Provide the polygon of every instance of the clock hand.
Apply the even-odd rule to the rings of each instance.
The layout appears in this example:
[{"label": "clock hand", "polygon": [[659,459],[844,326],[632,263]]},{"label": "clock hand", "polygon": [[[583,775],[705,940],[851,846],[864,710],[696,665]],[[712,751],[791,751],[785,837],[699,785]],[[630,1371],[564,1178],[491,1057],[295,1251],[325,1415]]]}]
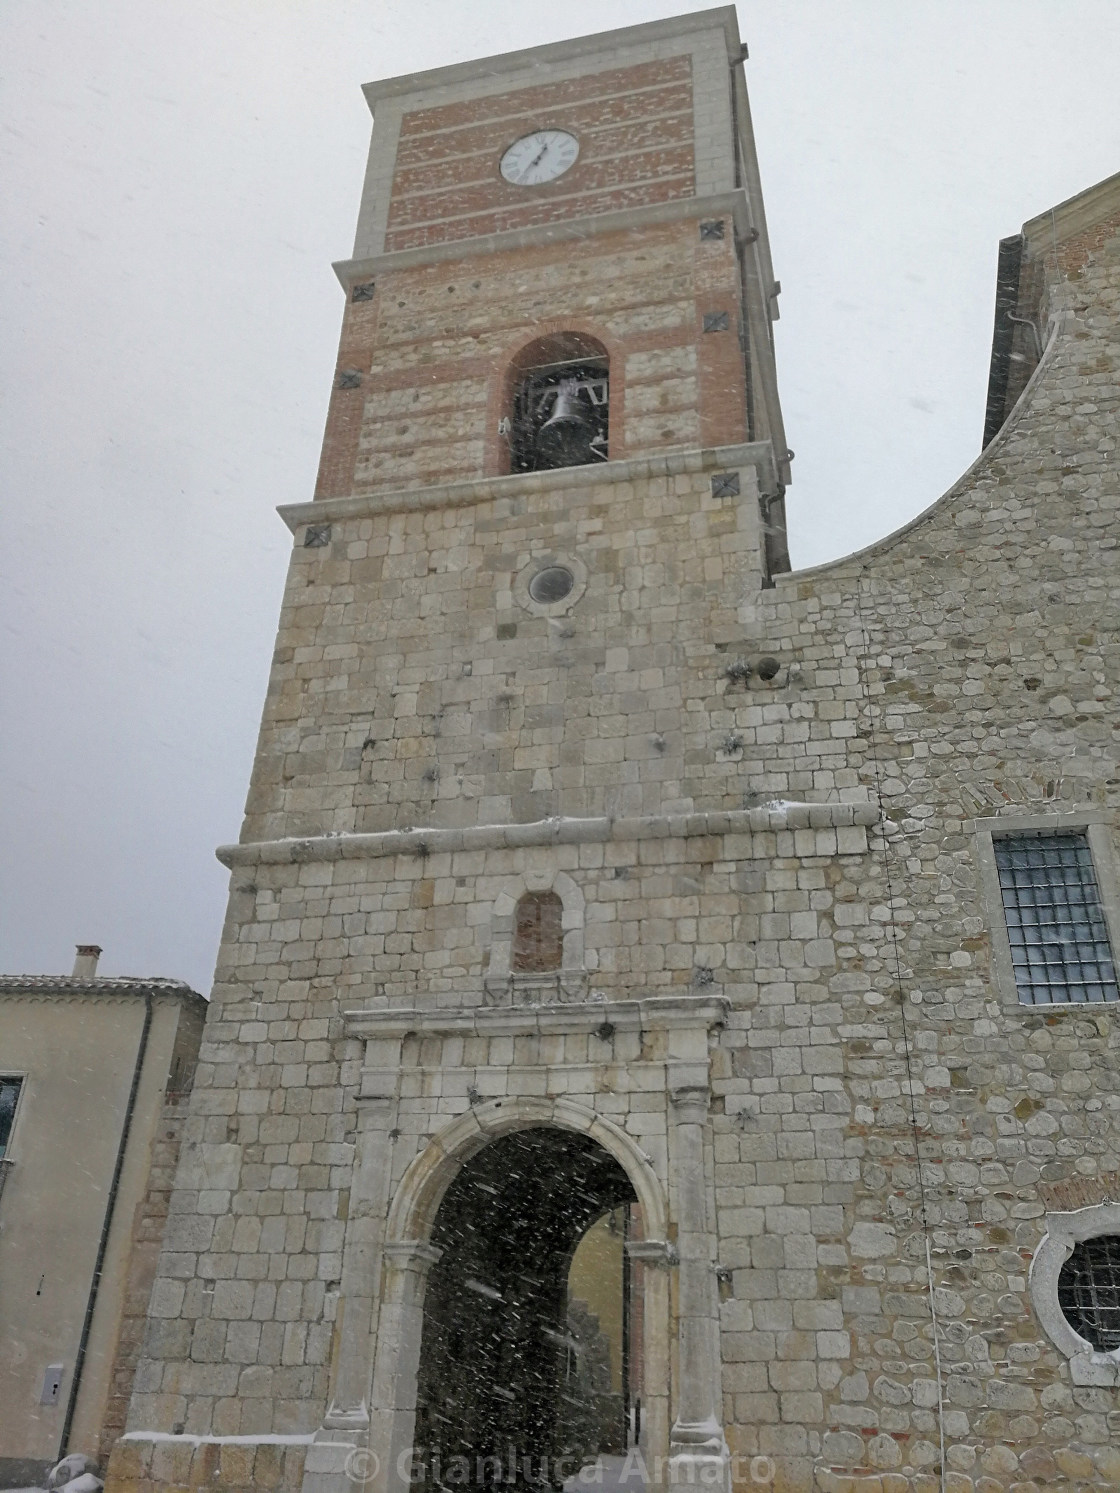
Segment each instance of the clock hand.
[{"label": "clock hand", "polygon": [[548,142],[546,142],[533,160],[528,163],[521,171],[516,179],[518,184],[524,184],[529,174],[534,170],[548,150]]}]

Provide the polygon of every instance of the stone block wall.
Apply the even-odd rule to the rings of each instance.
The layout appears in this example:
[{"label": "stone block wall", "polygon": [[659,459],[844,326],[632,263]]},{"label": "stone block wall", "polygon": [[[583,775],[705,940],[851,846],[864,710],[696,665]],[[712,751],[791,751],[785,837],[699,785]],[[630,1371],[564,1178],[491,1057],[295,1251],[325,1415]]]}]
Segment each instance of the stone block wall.
[{"label": "stone block wall", "polygon": [[[625,813],[738,806],[745,740],[726,694],[740,630],[736,607],[761,570],[757,463],[769,460],[763,448],[737,446],[658,462],[618,463],[593,473],[577,468],[428,491],[413,504],[399,497],[310,505],[291,514],[297,533],[243,837],[379,831],[411,825],[458,826],[568,814]],[[577,581],[569,599],[548,607],[533,603],[526,588],[536,568],[551,562],[570,566]],[[809,726],[787,722],[790,706],[778,706],[768,729],[761,702],[742,714],[775,741],[809,735]],[[831,763],[844,748],[835,722],[825,723],[821,753]],[[322,539],[329,520],[329,543],[307,545],[310,523]]]},{"label": "stone block wall", "polygon": [[149,1301],[157,1270],[187,1110],[188,1093],[169,1094],[152,1141],[147,1191],[134,1219],[128,1273],[108,1397],[102,1422],[97,1461],[104,1468],[115,1443],[125,1429],[128,1406],[147,1324]]}]

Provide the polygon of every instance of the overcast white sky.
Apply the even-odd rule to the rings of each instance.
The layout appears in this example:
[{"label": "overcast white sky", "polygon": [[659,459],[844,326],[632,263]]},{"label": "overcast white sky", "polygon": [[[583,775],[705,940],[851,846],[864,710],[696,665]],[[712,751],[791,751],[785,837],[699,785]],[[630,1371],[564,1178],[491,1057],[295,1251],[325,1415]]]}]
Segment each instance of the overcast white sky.
[{"label": "overcast white sky", "polygon": [[[68,973],[76,941],[103,943],[102,972],[177,976],[208,992],[228,879],[212,849],[238,835],[290,541],[273,508],[311,496],[342,306],[329,261],[349,256],[369,128],[361,82],[703,8],[680,0],[565,0],[547,5],[478,0],[8,0],[0,16],[2,69],[0,332],[4,386],[0,430],[4,482],[0,970]],[[884,534],[928,505],[976,457],[983,423],[998,240],[1035,214],[1120,169],[1120,6],[1109,0],[754,0],[739,8],[781,307],[778,368],[789,439],[797,454],[788,504],[794,565],[816,564]]]}]

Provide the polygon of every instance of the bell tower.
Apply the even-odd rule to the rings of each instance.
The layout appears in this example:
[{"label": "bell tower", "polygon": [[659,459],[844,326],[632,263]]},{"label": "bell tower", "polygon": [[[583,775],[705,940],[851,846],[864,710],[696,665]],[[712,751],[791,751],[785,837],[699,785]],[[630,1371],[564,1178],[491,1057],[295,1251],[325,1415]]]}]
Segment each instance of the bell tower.
[{"label": "bell tower", "polygon": [[[742,600],[788,567],[783,510],[789,458],[776,391],[772,329],[776,300],[734,12],[728,8],[366,86],[375,122],[353,258],[336,266],[347,301],[315,502],[287,510],[304,587],[345,574],[367,616],[352,667],[336,669],[313,729],[291,730],[315,664],[303,656],[274,676],[244,832],[253,838],[534,820],[550,816],[727,806],[718,784],[691,769],[679,709],[695,671],[682,660],[698,647],[729,646]],[[615,692],[634,683],[621,657],[639,639],[656,653],[660,690],[644,694],[649,730],[666,738],[653,774],[600,771],[582,758],[587,707],[596,693],[621,724],[631,712]],[[668,625],[666,586],[696,610]],[[377,522],[378,536],[350,538],[352,522]],[[297,589],[288,605],[315,618]],[[629,639],[617,625],[624,614],[639,628]]]},{"label": "bell tower", "polygon": [[[340,348],[315,499],[282,511],[295,542],[241,841],[220,850],[232,887],[195,1099],[155,1293],[156,1313],[110,1485],[140,1489],[200,1480],[329,1492],[400,1487],[436,1456],[506,1457],[573,1458],[609,1447],[640,1450],[652,1479],[730,1483],[718,1317],[712,1069],[737,989],[724,963],[731,881],[720,838],[750,831],[735,714],[726,699],[752,672],[740,656],[759,595],[787,565],[783,500],[789,461],[776,389],[772,332],[776,301],[734,9],[724,8],[368,85],[374,128],[353,257],[335,267],[346,296]],[[594,1436],[563,1390],[580,1358],[563,1301],[581,1232],[609,1216],[625,1239],[625,1328]]]},{"label": "bell tower", "polygon": [[[774,374],[771,327],[778,289],[771,267],[734,12],[729,8],[368,85],[365,92],[376,119],[352,260],[336,267],[349,296],[338,373],[317,495],[321,499],[469,481],[563,463],[524,438],[526,388],[514,373],[555,370],[562,410],[578,397],[597,424],[593,459],[615,461],[742,444],[770,444],[773,467],[762,486],[771,501],[790,475]],[[611,430],[606,432],[602,373],[609,362]],[[768,563],[780,566],[784,552],[777,522]]]}]

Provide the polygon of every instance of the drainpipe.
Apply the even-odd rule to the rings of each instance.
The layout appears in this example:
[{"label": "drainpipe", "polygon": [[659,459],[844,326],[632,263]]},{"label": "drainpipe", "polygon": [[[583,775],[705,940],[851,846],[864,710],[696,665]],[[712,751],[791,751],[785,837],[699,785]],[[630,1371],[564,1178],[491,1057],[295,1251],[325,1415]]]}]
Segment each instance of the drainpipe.
[{"label": "drainpipe", "polygon": [[1042,361],[1043,351],[1041,337],[1037,326],[1031,318],[1015,315],[1009,309],[1004,313],[1007,320],[1015,325],[1019,325],[1027,327],[1031,333],[1034,352],[1037,361]]},{"label": "drainpipe", "polygon": [[56,1460],[60,1462],[65,1455],[77,1404],[97,1297],[102,1275],[129,1138],[134,1111],[148,1043],[153,1012],[152,995],[149,991],[144,994],[145,1014],[134,1066],[125,1115],[100,1236],[94,1270],[73,1371],[71,1387]]}]

